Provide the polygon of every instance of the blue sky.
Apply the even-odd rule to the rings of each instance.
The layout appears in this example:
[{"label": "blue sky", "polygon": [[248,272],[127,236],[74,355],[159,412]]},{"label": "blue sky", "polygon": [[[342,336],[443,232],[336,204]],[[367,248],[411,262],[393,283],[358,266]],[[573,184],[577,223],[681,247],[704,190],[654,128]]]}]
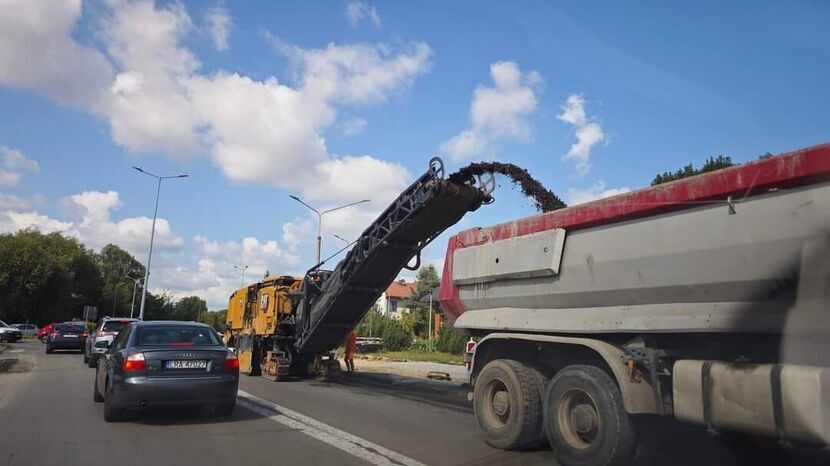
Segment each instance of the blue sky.
[{"label": "blue sky", "polygon": [[[166,182],[162,189],[158,247],[150,288],[204,296],[212,308],[221,308],[240,278],[233,265],[250,264],[249,274],[301,272],[313,262],[315,226],[307,210],[287,197],[293,193],[324,209],[367,197],[373,202],[329,216],[324,223],[324,254],[341,246],[333,233],[353,239],[392,198],[425,168],[430,156],[442,155],[451,171],[472,161],[495,159],[521,164],[567,201],[577,202],[646,186],[655,174],[722,153],[742,162],[769,151],[774,153],[827,142],[830,63],[830,6],[823,2],[698,2],[670,5],[659,2],[481,2],[161,2],[109,0],[60,3],[15,0],[0,7],[0,231],[11,231],[28,226],[74,235],[94,249],[113,241],[145,260],[154,190],[153,180],[130,169],[133,164],[161,174],[188,173],[190,178]],[[502,180],[494,205],[479,210],[450,231],[533,214],[532,205]],[[425,254],[428,261],[441,265],[446,241],[438,240]]]}]

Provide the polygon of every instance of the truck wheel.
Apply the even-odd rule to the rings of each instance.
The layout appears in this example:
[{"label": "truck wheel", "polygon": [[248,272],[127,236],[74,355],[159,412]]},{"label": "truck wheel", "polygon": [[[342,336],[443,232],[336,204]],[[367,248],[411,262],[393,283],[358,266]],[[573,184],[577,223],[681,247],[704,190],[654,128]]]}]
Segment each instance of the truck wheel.
[{"label": "truck wheel", "polygon": [[545,407],[545,422],[548,439],[560,462],[568,466],[609,465],[626,465],[634,453],[636,442],[634,425],[624,407],[621,393],[615,381],[605,372],[597,367],[586,365],[572,365],[563,369],[556,375],[548,388]]},{"label": "truck wheel", "polygon": [[482,430],[485,441],[491,446],[502,449],[518,449],[536,446],[544,437],[544,429],[542,403],[544,377],[534,369],[518,361],[505,359],[499,359],[490,362],[483,368],[476,381],[474,395],[474,409],[478,425]]}]

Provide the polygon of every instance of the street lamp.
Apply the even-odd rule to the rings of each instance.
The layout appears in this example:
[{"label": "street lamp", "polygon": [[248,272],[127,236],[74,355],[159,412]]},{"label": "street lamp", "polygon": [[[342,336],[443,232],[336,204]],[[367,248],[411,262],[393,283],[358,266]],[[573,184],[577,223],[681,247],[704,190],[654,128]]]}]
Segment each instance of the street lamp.
[{"label": "street lamp", "polygon": [[134,285],[131,303],[130,319],[134,317],[134,313],[135,297],[137,285],[144,279],[141,277],[137,278],[133,278],[133,277],[128,276],[125,278],[129,278],[134,281]]},{"label": "street lamp", "polygon": [[347,244],[348,244],[352,243],[348,240],[340,236],[340,235],[335,234],[332,236],[342,241]]},{"label": "street lamp", "polygon": [[244,282],[245,270],[250,267],[248,265],[244,265],[244,267],[240,267],[236,265],[232,266],[237,270],[241,271],[242,275],[241,284],[241,288],[244,287]]},{"label": "street lamp", "polygon": [[348,207],[363,203],[369,202],[371,200],[366,199],[354,202],[320,212],[316,209],[303,201],[295,195],[289,195],[289,197],[305,206],[317,214],[318,218],[317,252],[316,253],[316,264],[320,264],[321,259],[322,229],[322,216],[328,213]]},{"label": "street lamp", "polygon": [[151,177],[156,178],[157,182],[157,193],[156,197],[154,215],[151,228],[151,235],[149,247],[148,258],[145,270],[145,274],[138,319],[143,321],[145,308],[146,296],[149,280],[151,261],[153,248],[155,228],[158,210],[161,182],[166,179],[180,178],[184,178],[188,176],[187,174],[182,174],[167,176],[161,176],[150,173],[137,166],[133,166],[134,169]]}]

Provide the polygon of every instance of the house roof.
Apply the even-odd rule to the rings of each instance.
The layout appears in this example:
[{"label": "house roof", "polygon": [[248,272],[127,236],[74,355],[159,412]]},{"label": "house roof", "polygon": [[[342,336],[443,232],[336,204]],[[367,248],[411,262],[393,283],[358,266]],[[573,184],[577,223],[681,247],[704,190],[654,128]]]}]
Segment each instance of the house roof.
[{"label": "house roof", "polygon": [[386,296],[392,298],[408,298],[415,290],[416,286],[414,282],[396,281],[392,282],[386,290]]}]

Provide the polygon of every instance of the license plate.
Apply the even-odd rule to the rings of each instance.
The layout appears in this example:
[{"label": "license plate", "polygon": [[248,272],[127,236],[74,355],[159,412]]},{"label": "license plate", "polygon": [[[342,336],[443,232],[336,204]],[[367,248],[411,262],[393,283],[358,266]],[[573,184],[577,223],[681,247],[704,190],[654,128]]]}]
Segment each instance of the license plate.
[{"label": "license plate", "polygon": [[166,369],[206,369],[207,365],[207,361],[203,360],[171,360],[166,362]]}]

